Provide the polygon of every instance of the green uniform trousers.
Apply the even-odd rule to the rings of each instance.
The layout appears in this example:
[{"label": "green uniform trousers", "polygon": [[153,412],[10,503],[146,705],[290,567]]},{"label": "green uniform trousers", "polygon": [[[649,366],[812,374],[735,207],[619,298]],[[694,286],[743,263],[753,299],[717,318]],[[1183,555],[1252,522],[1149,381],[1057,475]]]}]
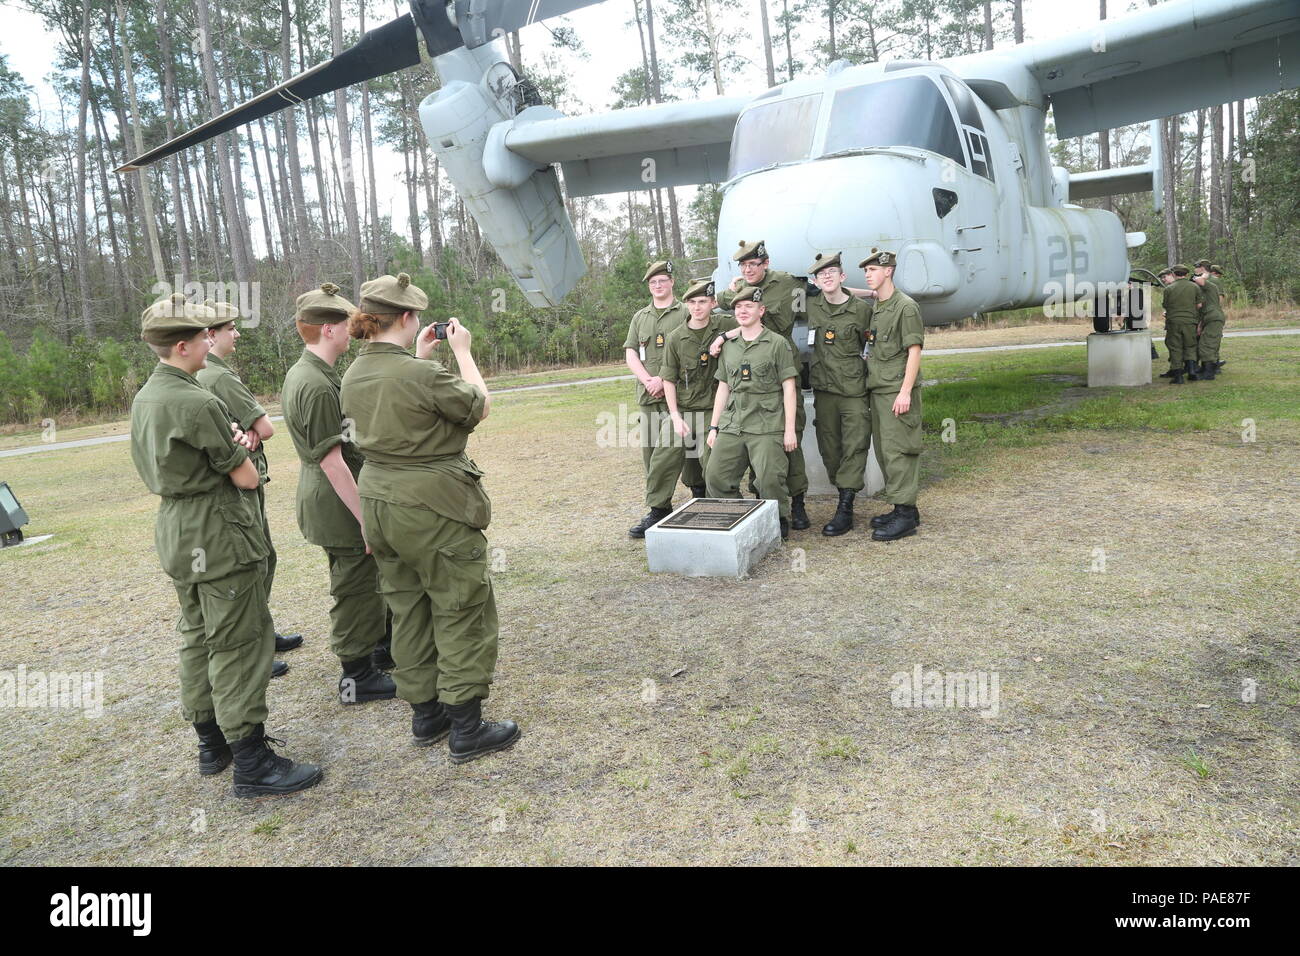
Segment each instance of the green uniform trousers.
[{"label": "green uniform trousers", "polygon": [[362,504],[365,531],[380,572],[383,594],[393,613],[392,656],[397,666],[392,673],[399,697],[411,703],[424,703],[436,698],[445,704],[458,704],[488,696],[498,652],[498,620],[488,562],[488,545],[483,531],[422,508],[405,506],[363,497]]},{"label": "green uniform trousers", "polygon": [[678,441],[682,443],[681,451],[683,459],[681,471],[681,480],[688,488],[706,484],[704,475],[710,451],[706,440],[712,409],[679,409],[682,418],[690,430],[688,437],[683,439],[676,435]]},{"label": "green uniform trousers", "polygon": [[1219,360],[1220,350],[1225,319],[1209,319],[1204,324],[1198,345],[1198,357],[1201,362],[1211,362]]},{"label": "green uniform trousers", "polygon": [[258,562],[224,577],[200,583],[174,583],[180,605],[180,670],[182,711],[187,722],[204,723],[215,718],[228,742],[250,736],[255,725],[265,723],[268,714],[266,695],[274,652],[274,631],[264,589],[265,573],[264,562]]},{"label": "green uniform trousers", "polygon": [[786,453],[788,460],[787,480],[788,493],[793,496],[807,493],[808,483],[802,445],[802,439],[806,423],[806,414],[803,391],[796,387],[796,422],[795,436],[798,444],[794,451]]},{"label": "green uniform trousers", "polygon": [[846,396],[824,391],[816,391],[814,395],[815,407],[815,429],[820,452],[829,480],[839,489],[861,491],[865,484],[865,469],[872,430],[868,396]]},{"label": "green uniform trousers", "polygon": [[653,404],[640,406],[640,440],[646,477],[646,506],[654,508],[669,508],[677,482],[682,472],[684,461],[684,449],[681,438],[676,438],[666,402],[661,401]]},{"label": "green uniform trousers", "polygon": [[365,554],[364,549],[325,548],[330,574],[330,591],[333,601],[330,611],[330,642],[333,653],[343,662],[367,657],[385,637],[387,610],[380,588],[380,572],[374,556]]},{"label": "green uniform trousers", "polygon": [[1166,332],[1165,343],[1168,350],[1171,370],[1180,370],[1186,361],[1196,361],[1198,349],[1196,326],[1198,322],[1193,318],[1188,319],[1176,318],[1166,320]]},{"label": "green uniform trousers", "polygon": [[266,572],[264,590],[268,605],[271,593],[277,565],[277,555],[272,543],[267,515],[264,484],[259,484],[256,490],[256,494],[262,526],[269,554],[266,559]]},{"label": "green uniform trousers", "polygon": [[869,396],[871,424],[871,434],[875,440],[875,455],[885,481],[883,497],[889,504],[915,506],[919,485],[919,460],[923,445],[921,388],[913,387],[910,411],[897,417],[892,409],[899,392],[872,390]]},{"label": "green uniform trousers", "polygon": [[780,516],[788,519],[790,512],[789,491],[787,481],[789,458],[783,447],[782,435],[776,434],[746,434],[738,435],[718,433],[706,466],[706,480],[708,495],[713,498],[740,498],[740,482],[747,468],[751,468],[760,498],[777,500]]}]

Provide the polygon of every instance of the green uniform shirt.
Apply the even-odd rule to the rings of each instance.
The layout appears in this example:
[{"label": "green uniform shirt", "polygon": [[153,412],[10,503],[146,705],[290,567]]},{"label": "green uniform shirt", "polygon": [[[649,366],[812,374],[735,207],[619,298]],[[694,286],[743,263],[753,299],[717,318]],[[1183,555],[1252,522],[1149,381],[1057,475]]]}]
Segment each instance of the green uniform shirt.
[{"label": "green uniform shirt", "polygon": [[[220,398],[242,430],[249,430],[253,422],[267,414],[265,410],[240,378],[223,359],[210,352],[207,357],[207,367],[199,370],[195,376],[199,384]],[[264,448],[260,443],[258,448],[250,454],[263,483],[270,480]]]},{"label": "green uniform shirt", "polygon": [[924,325],[919,308],[909,296],[896,289],[887,300],[875,302],[868,329],[868,337],[872,342],[872,350],[869,358],[866,385],[867,389],[885,392],[900,390],[904,377],[909,346],[923,345]]},{"label": "green uniform shirt", "polygon": [[861,352],[873,311],[872,305],[846,292],[847,300],[837,306],[828,302],[824,294],[808,300],[808,327],[811,340],[810,376],[812,389],[850,397],[866,396],[866,364],[862,358]]},{"label": "green uniform shirt", "polygon": [[359,483],[360,496],[399,505],[424,508],[477,529],[486,529],[490,520],[490,501],[481,484],[482,473],[464,453],[469,435],[484,416],[485,395],[435,360],[418,359],[396,344],[374,342],[363,345],[357,358],[343,377],[341,396],[343,414],[353,423],[356,441],[365,459]]},{"label": "green uniform shirt", "polygon": [[[816,296],[809,293],[807,281],[782,271],[767,269],[763,280],[756,285],[763,291],[762,303],[766,308],[762,321],[765,328],[783,336],[794,345],[792,337],[794,324],[806,312],[805,301]],[[722,308],[731,309],[736,295],[748,287],[749,283],[742,281],[737,291],[724,290],[717,297]]]},{"label": "green uniform shirt", "polygon": [[1221,288],[1215,280],[1207,278],[1203,290],[1203,311],[1201,317],[1205,320],[1221,320],[1225,319],[1221,304]]},{"label": "green uniform shirt", "polygon": [[719,422],[719,431],[731,434],[780,434],[784,432],[783,381],[797,377],[794,350],[788,340],[765,327],[755,339],[747,341],[742,336],[724,343],[715,377],[718,381],[728,383],[731,393]]},{"label": "green uniform shirt", "polygon": [[1163,305],[1166,321],[1179,319],[1195,321],[1199,320],[1201,311],[1197,304],[1204,301],[1204,290],[1185,277],[1177,279],[1164,288]]},{"label": "green uniform shirt", "polygon": [[356,480],[360,473],[363,459],[355,444],[344,440],[343,415],[340,404],[340,378],[335,367],[305,348],[300,358],[288,371],[282,390],[284,420],[301,464],[296,496],[297,519],[301,532],[309,542],[325,548],[365,548],[358,520],[339,497],[320,466],[321,460],[336,446],[341,446],[342,458]]},{"label": "green uniform shirt", "polygon": [[[676,299],[665,309],[656,308],[652,303],[637,311],[632,318],[624,345],[624,349],[636,349],[643,365],[650,376],[660,376],[669,334],[689,319],[689,314],[684,304]],[[650,396],[638,380],[637,387],[638,403],[644,405],[652,405],[663,401]]]},{"label": "green uniform shirt", "polygon": [[713,312],[704,328],[697,330],[684,323],[669,333],[660,374],[664,380],[673,382],[677,390],[677,405],[679,410],[711,410],[716,392],[716,374],[718,359],[709,354],[709,347],[718,335],[737,327],[735,320],[723,314]]},{"label": "green uniform shirt", "polygon": [[234,443],[230,427],[231,415],[220,399],[184,371],[160,362],[132,402],[131,453],[136,470],[149,490],[161,497],[154,542],[163,569],[176,583],[187,584],[220,579],[266,558],[270,552],[262,530],[256,492],[238,489],[228,475],[249,457],[247,450]]}]

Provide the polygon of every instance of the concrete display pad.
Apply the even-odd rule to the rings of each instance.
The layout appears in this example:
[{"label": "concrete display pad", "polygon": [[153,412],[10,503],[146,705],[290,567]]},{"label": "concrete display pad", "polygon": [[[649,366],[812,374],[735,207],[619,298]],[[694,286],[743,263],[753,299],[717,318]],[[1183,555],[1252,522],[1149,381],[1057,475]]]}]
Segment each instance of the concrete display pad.
[{"label": "concrete display pad", "polygon": [[[802,392],[805,404],[806,423],[802,438],[802,450],[804,454],[806,475],[809,483],[807,495],[837,496],[838,490],[829,479],[819,451],[814,424],[815,415],[813,392]],[[864,489],[858,494],[864,498],[878,495],[884,488],[884,479],[874,455],[874,439],[868,450]]]},{"label": "concrete display pad", "polygon": [[[721,576],[737,578],[745,576],[764,556],[781,546],[778,506],[774,500],[763,500],[755,510],[728,531],[661,527],[663,522],[646,530],[645,547],[649,569],[651,573],[668,572],[688,576]],[[673,511],[674,516],[696,499],[690,499]]]},{"label": "concrete display pad", "polygon": [[1151,337],[1150,330],[1137,330],[1125,332],[1105,333],[1091,333],[1087,339],[1088,365],[1088,387],[1122,386],[1126,387],[1148,385],[1152,382]]}]

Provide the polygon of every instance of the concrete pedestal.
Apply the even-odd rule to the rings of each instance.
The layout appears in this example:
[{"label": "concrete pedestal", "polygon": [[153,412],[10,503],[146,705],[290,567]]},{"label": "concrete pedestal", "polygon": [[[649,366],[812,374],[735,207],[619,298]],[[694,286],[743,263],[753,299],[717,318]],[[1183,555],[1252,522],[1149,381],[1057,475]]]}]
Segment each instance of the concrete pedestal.
[{"label": "concrete pedestal", "polygon": [[[801,445],[804,456],[806,473],[809,482],[808,495],[816,495],[837,496],[837,488],[829,479],[818,447],[814,422],[815,416],[813,392],[802,392],[805,401],[806,422]],[[864,497],[875,496],[884,489],[884,479],[874,456],[874,443],[868,450],[864,490],[858,494]]]},{"label": "concrete pedestal", "polygon": [[[669,572],[687,576],[708,576],[743,577],[768,553],[779,548],[781,543],[777,502],[765,500],[732,529],[725,531],[672,528],[663,528],[662,523],[647,529],[645,539],[645,549],[650,572]],[[695,499],[690,499],[673,511],[674,515]]]},{"label": "concrete pedestal", "polygon": [[1088,387],[1150,385],[1152,380],[1151,335],[1149,330],[1135,330],[1125,332],[1103,333],[1091,333],[1087,339],[1088,365]]}]

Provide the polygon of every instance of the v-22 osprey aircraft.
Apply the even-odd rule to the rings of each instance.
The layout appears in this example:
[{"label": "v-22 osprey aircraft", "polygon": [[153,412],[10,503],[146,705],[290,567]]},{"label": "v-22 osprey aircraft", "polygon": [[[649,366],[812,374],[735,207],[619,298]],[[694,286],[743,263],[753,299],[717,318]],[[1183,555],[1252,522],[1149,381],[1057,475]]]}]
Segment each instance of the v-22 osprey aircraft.
[{"label": "v-22 osprey aircraft", "polygon": [[1161,199],[1159,136],[1146,165],[1075,174],[1051,163],[1044,132],[1048,107],[1062,139],[1300,86],[1300,0],[1177,0],[1105,22],[1067,36],[937,61],[891,61],[855,66],[837,60],[823,75],[800,78],[759,93],[569,116],[539,102],[534,89],[509,63],[503,36],[528,24],[589,6],[594,0],[410,0],[410,12],[367,33],[350,49],[124,165],[133,170],[307,98],[419,64],[422,37],[442,85],[419,105],[420,122],[449,179],[531,304],[558,304],[587,270],[560,188],[575,197],[709,182],[723,184],[715,279],[722,288],[737,271],[729,256],[740,239],[765,239],[774,267],[800,274],[818,251],[843,251],[851,285],[862,278],[854,265],[873,247],[897,251],[896,285],[919,302],[927,325],[942,325],[974,313],[1042,304],[1076,289],[1126,282],[1129,250],[1146,241],[1143,234],[1127,234],[1115,213],[1078,206],[1071,200],[1148,190]]}]

